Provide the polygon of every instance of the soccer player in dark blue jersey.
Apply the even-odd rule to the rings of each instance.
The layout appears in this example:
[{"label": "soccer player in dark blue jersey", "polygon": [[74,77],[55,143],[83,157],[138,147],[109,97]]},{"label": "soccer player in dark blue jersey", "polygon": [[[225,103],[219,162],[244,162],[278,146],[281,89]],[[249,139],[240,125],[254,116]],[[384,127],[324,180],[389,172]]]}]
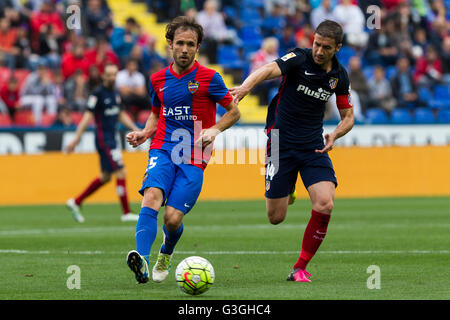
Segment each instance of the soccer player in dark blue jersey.
[{"label": "soccer player in dark blue jersey", "polygon": [[[152,103],[152,112],[143,130],[129,133],[126,138],[134,148],[152,137],[149,153],[149,160],[140,192],[143,196],[142,204],[136,229],[136,250],[131,250],[127,256],[127,263],[139,284],[149,281],[149,271],[150,251],[157,233],[157,216],[162,206],[165,206],[163,231],[164,239],[152,271],[152,280],[159,283],[166,278],[169,272],[174,249],[183,232],[183,218],[194,206],[201,191],[204,171],[210,158],[213,141],[218,134],[231,126],[239,120],[240,112],[221,77],[216,71],[201,65],[194,58],[198,52],[203,38],[203,28],[192,19],[185,17],[177,17],[166,27],[166,36],[174,61],[171,65],[153,74],[150,79],[149,89]],[[227,111],[216,124],[216,104],[222,105]]]},{"label": "soccer player in dark blue jersey", "polygon": [[[302,247],[299,258],[287,280],[302,282],[310,282],[310,275],[306,270],[306,266],[315,254],[325,237],[334,203],[334,197],[337,180],[328,152],[332,149],[335,141],[350,131],[354,123],[354,118],[349,89],[350,85],[346,69],[337,61],[336,54],[342,46],[343,31],[339,24],[330,20],[325,20],[316,28],[312,50],[297,48],[280,58],[257,69],[238,87],[229,90],[238,102],[262,81],[282,76],[282,83],[277,94],[269,105],[265,129],[269,139],[267,144],[265,185],[266,189],[266,208],[269,220],[273,224],[279,224],[285,219],[288,207],[295,195],[295,184],[299,172],[312,202],[312,214],[303,236]],[[325,134],[323,139],[323,120],[325,109],[325,102],[335,93],[341,120],[333,132]]]},{"label": "soccer player in dark blue jersey", "polygon": [[137,221],[138,215],[131,213],[126,190],[126,175],[122,157],[121,151],[116,141],[117,127],[119,121],[128,128],[132,130],[140,130],[122,108],[119,94],[115,88],[115,81],[118,70],[117,66],[113,64],[107,64],[104,69],[103,80],[103,84],[94,90],[88,99],[87,108],[78,126],[74,139],[66,148],[67,152],[71,153],[79,142],[82,134],[86,129],[90,122],[94,119],[96,127],[95,134],[95,140],[96,148],[100,157],[101,170],[101,174],[90,183],[84,191],[75,198],[69,199],[66,204],[71,211],[74,218],[77,222],[84,222],[84,218],[80,211],[80,207],[84,199],[85,199],[105,184],[110,181],[112,173],[116,175],[116,190],[120,200],[123,213],[121,217],[121,221]]}]

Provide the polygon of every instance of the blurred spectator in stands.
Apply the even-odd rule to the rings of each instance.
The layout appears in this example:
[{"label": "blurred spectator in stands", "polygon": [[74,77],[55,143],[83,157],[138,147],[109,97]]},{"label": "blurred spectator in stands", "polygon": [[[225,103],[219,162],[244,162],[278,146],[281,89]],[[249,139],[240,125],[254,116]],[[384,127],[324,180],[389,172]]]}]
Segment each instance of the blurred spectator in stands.
[{"label": "blurred spectator in stands", "polygon": [[141,110],[149,109],[148,108],[150,104],[148,96],[147,97],[146,83],[144,75],[138,71],[138,61],[131,59],[126,63],[126,68],[118,72],[116,79],[116,86],[120,94],[122,102],[129,112],[135,115]]},{"label": "blurred spectator in stands", "polygon": [[102,84],[102,76],[97,66],[95,65],[91,65],[89,66],[87,86],[89,92],[91,92],[98,86]]},{"label": "blurred spectator in stands", "polygon": [[101,36],[106,36],[113,27],[112,14],[109,10],[102,6],[102,0],[88,0],[87,5],[85,11],[85,16],[87,27],[87,35],[90,37],[97,38]]},{"label": "blurred spectator in stands", "polygon": [[32,41],[32,47],[36,50],[38,50],[38,38],[41,31],[43,25],[50,25],[53,27],[55,34],[59,35],[63,35],[65,31],[64,23],[59,13],[55,9],[52,0],[43,0],[40,7],[40,11],[34,11],[31,16],[30,20]]},{"label": "blurred spectator in stands", "polygon": [[61,68],[64,79],[68,79],[77,69],[81,69],[86,76],[88,74],[89,62],[85,57],[85,52],[84,47],[81,43],[77,43],[73,45],[71,52],[67,52],[63,55],[62,59]]},{"label": "blurred spectator in stands", "polygon": [[151,40],[152,36],[149,35],[140,24],[137,24],[136,29],[136,35],[137,39],[136,41],[136,45],[143,47],[146,47]]},{"label": "blurred spectator in stands", "polygon": [[314,40],[314,30],[311,26],[310,24],[305,24],[302,28],[298,29],[295,36],[297,45],[297,47],[302,48],[311,48]]},{"label": "blurred spectator in stands", "polygon": [[16,28],[11,28],[9,20],[6,18],[0,18],[0,57],[4,62],[6,66],[12,69],[14,68],[14,63],[15,61],[13,53],[13,46],[16,41],[17,35]]},{"label": "blurred spectator in stands", "polygon": [[20,5],[20,2],[17,0],[4,0],[0,1],[0,18],[2,18],[5,16],[4,13],[8,8],[14,8],[18,9]]},{"label": "blurred spectator in stands", "polygon": [[295,34],[295,30],[293,26],[289,24],[287,24],[283,29],[281,35],[277,36],[279,43],[279,47],[278,54],[279,56],[283,56],[290,50],[295,48],[296,47]]},{"label": "blurred spectator in stands", "polygon": [[96,45],[93,47],[86,50],[84,56],[86,61],[89,66],[95,65],[98,69],[101,75],[103,73],[104,67],[106,63],[111,63],[116,65],[119,67],[120,62],[118,56],[114,52],[105,36],[100,36],[96,38]]},{"label": "blurred spectator in stands", "polygon": [[20,102],[19,87],[18,80],[13,76],[8,79],[8,80],[0,89],[0,98],[4,103],[8,110],[11,119],[13,118],[16,111],[20,106]]},{"label": "blurred spectator in stands", "polygon": [[[31,58],[32,52],[31,44],[28,35],[28,27],[25,25],[17,28],[17,37],[16,41],[13,46],[12,53],[14,57],[14,68],[25,68],[34,69],[30,63],[32,62]],[[37,54],[36,56],[36,62],[37,60]]]},{"label": "blurred spectator in stands", "polygon": [[380,13],[381,17],[379,18],[384,18],[385,14],[384,6],[382,2],[382,0],[358,0],[357,2],[362,11],[365,16],[365,21],[369,21],[368,20],[372,15],[373,17],[373,11],[370,11],[370,9],[368,13],[367,8],[370,6],[376,6],[381,9]]},{"label": "blurred spectator in stands", "polygon": [[428,45],[426,30],[422,28],[419,28],[414,31],[413,36],[413,49],[412,47],[414,57],[417,59],[422,56],[425,52],[426,48]]},{"label": "blurred spectator in stands", "polygon": [[53,75],[55,87],[55,96],[57,103],[59,109],[62,106],[66,105],[67,102],[64,95],[64,85],[65,83],[61,70],[54,70],[54,75]]},{"label": "blurred spectator in stands", "polygon": [[281,15],[286,16],[294,14],[295,10],[295,1],[289,0],[265,0],[260,2],[264,2],[264,4],[265,14],[268,15],[273,11],[273,7],[277,5],[281,8]]},{"label": "blurred spectator in stands", "polygon": [[197,13],[196,20],[203,28],[204,32],[204,37],[203,42],[200,49],[200,53],[205,54],[208,58],[210,63],[217,63],[217,49],[219,44],[226,42],[231,40],[228,34],[223,15],[218,11],[218,3],[214,0],[206,0],[204,4],[203,10]]},{"label": "blurred spectator in stands", "polygon": [[443,41],[441,54],[442,60],[443,70],[442,68],[443,76],[443,81],[448,84],[450,84],[450,36],[447,36]]},{"label": "blurred spectator in stands", "polygon": [[55,95],[55,87],[53,82],[50,77],[49,70],[44,59],[39,64],[37,70],[29,74],[20,92],[20,102],[21,108],[31,107],[36,124],[40,124],[44,110],[44,108],[48,114],[56,114],[57,110],[57,101]]},{"label": "blurred spectator in stands", "polygon": [[437,48],[441,47],[442,39],[445,37],[450,35],[450,20],[447,14],[447,10],[443,1],[444,0],[433,0],[431,3],[431,10],[428,11],[427,19],[428,25],[428,35],[429,43],[433,45]]},{"label": "blurred spectator in stands", "polygon": [[57,117],[55,121],[50,128],[55,129],[59,129],[70,128],[76,126],[71,116],[72,110],[65,106],[63,106],[58,109],[58,113]]},{"label": "blurred spectator in stands", "polygon": [[365,60],[368,65],[374,65],[379,64],[383,66],[395,65],[398,56],[397,39],[395,31],[395,27],[394,23],[392,19],[387,18],[381,22],[381,28],[374,29],[369,37],[367,48],[365,52]]},{"label": "blurred spectator in stands", "polygon": [[400,57],[397,61],[397,72],[391,80],[391,86],[394,97],[396,98],[398,107],[403,108],[407,108],[411,109],[417,107],[418,100],[417,89],[412,76],[410,72],[410,64],[408,58],[404,57]]},{"label": "blurred spectator in stands", "polygon": [[135,45],[131,51],[129,56],[129,60],[135,60],[138,64],[138,66],[137,71],[144,75],[145,74],[147,73],[150,67],[148,51],[146,50],[142,47],[138,45]]},{"label": "blurred spectator in stands", "polygon": [[310,19],[312,27],[315,30],[320,23],[325,20],[331,20],[336,21],[337,19],[334,14],[333,10],[331,6],[331,0],[322,0],[320,6],[312,10],[311,13]]},{"label": "blurred spectator in stands", "polygon": [[361,68],[361,59],[357,56],[352,56],[349,61],[349,77],[352,89],[357,92],[361,107],[364,114],[368,106],[369,100],[369,89],[366,77],[363,72]]},{"label": "blurred spectator in stands", "polygon": [[41,59],[45,59],[49,67],[53,69],[59,68],[61,63],[62,43],[63,38],[54,31],[54,27],[49,24],[47,25],[42,25],[39,36],[39,42],[38,53]]},{"label": "blurred spectator in stands", "polygon": [[390,12],[394,11],[400,3],[404,1],[405,0],[382,0],[382,2],[385,8]]},{"label": "blurred spectator in stands", "polygon": [[16,8],[12,7],[6,7],[4,13],[4,17],[8,19],[11,25],[11,27],[13,27],[17,28],[23,25],[27,25],[28,26],[30,22],[30,17],[25,14],[25,10],[21,7]]},{"label": "blurred spectator in stands", "polygon": [[438,55],[437,49],[433,46],[429,45],[426,49],[425,55],[421,57],[417,60],[415,68],[414,79],[417,85],[425,87],[430,88],[439,83],[442,77],[442,62]]},{"label": "blurred spectator in stands", "polygon": [[307,23],[308,23],[308,18],[305,13],[300,7],[296,7],[295,12],[293,15],[289,15],[287,18],[287,24],[285,25],[289,25],[295,30],[296,30],[300,28]]},{"label": "blurred spectator in stands", "polygon": [[111,45],[114,51],[117,55],[120,61],[121,67],[125,66],[127,60],[129,56],[132,49],[137,41],[137,37],[136,33],[137,23],[133,17],[129,17],[126,21],[125,27],[115,27],[111,35],[110,40]]},{"label": "blurred spectator in stands", "polygon": [[345,37],[344,43],[360,48],[366,46],[368,38],[368,34],[364,31],[365,25],[365,19],[364,15],[362,11],[358,5],[353,3],[352,0],[341,0],[341,2],[337,5],[333,11],[333,15],[335,16],[335,20],[340,23],[343,28]]},{"label": "blurred spectator in stands", "polygon": [[369,99],[370,97],[369,107],[374,107],[383,109],[389,113],[395,108],[396,102],[393,96],[391,87],[389,82],[385,76],[385,72],[383,67],[379,65],[375,66],[374,77],[368,81],[369,87]]},{"label": "blurred spectator in stands", "polygon": [[87,84],[87,80],[81,69],[77,69],[73,75],[64,83],[64,95],[66,102],[67,107],[74,111],[78,111],[83,112],[85,109],[86,104],[89,92]]},{"label": "blurred spectator in stands", "polygon": [[262,25],[262,29],[264,37],[276,36],[276,35],[280,34],[282,30],[286,24],[286,16],[285,16],[281,6],[278,2],[274,2],[272,6],[272,10],[264,17]]},{"label": "blurred spectator in stands", "polygon": [[399,3],[398,7],[392,15],[392,19],[394,20],[395,27],[399,35],[401,40],[408,39],[406,40],[411,40],[413,34],[415,30],[419,28],[421,23],[421,19],[419,15],[416,11],[411,10],[411,6],[408,1],[404,1]]},{"label": "blurred spectator in stands", "polygon": [[[265,38],[260,49],[254,54],[251,61],[250,72],[251,73],[258,69],[260,67],[264,65],[273,61],[278,58],[278,53],[279,43],[276,37],[269,37]],[[253,89],[252,93],[258,95],[259,99],[260,105],[268,105],[269,93],[271,89],[278,86],[281,81],[277,78],[269,81],[265,81]]]},{"label": "blurred spectator in stands", "polygon": [[144,54],[143,68],[148,74],[148,72],[151,68],[152,64],[157,61],[161,62],[164,65],[168,65],[170,64],[167,59],[163,57],[158,53],[156,49],[156,45],[157,39],[154,37],[150,37],[148,42],[147,47],[143,48]]}]

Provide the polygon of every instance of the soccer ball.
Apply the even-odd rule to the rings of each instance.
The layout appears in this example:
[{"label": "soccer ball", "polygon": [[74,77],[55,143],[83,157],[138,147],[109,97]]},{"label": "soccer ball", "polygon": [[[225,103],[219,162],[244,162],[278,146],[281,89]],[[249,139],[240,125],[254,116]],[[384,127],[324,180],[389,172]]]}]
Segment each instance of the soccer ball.
[{"label": "soccer ball", "polygon": [[192,256],[186,258],[179,263],[176,269],[175,276],[178,285],[182,291],[188,294],[193,295],[198,295],[203,293],[207,291],[211,286],[214,283],[215,275],[213,267],[209,261],[201,257],[197,256]]}]

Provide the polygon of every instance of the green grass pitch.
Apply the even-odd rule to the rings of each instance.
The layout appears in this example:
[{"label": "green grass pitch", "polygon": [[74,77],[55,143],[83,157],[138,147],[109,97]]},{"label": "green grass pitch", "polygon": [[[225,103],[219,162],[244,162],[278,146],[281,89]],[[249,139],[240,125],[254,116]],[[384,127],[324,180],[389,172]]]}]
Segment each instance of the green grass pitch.
[{"label": "green grass pitch", "polygon": [[[293,283],[285,280],[292,266],[296,262],[304,229],[310,215],[311,206],[308,200],[299,200],[289,208],[287,219],[278,226],[270,225],[266,217],[264,201],[218,202],[200,202],[184,219],[184,233],[176,248],[170,276],[162,283],[137,284],[125,261],[127,252],[135,247],[135,222],[121,223],[119,204],[87,205],[82,209],[87,222],[78,225],[64,206],[0,206],[0,299],[145,299],[170,300],[193,299],[201,300],[216,299],[393,299],[450,299],[450,198],[388,198],[383,199],[339,199],[335,201],[335,207],[324,243],[308,267],[313,283]],[[181,259],[191,255],[203,256],[213,264],[216,275],[215,283],[207,293],[193,298],[180,291],[174,279],[174,270]],[[66,271],[74,264],[80,268],[80,289],[68,289],[67,281],[71,274]],[[373,264],[380,268],[380,289],[369,289],[366,285],[371,274],[367,270]],[[158,235],[152,248],[151,267],[162,240],[162,213],[160,213]],[[136,202],[132,207],[137,211],[139,206]]]}]

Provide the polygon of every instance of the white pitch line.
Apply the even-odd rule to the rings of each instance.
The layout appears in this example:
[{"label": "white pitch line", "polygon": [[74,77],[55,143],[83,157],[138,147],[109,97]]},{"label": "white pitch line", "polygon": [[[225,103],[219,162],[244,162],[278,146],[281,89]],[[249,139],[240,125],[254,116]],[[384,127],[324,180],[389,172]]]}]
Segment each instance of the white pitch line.
[{"label": "white pitch line", "polygon": [[[5,236],[41,235],[64,235],[76,233],[124,232],[135,233],[135,227],[130,225],[121,227],[117,226],[105,227],[84,227],[62,228],[38,229],[34,229],[0,230],[0,237]],[[256,230],[254,229],[271,230],[286,229],[303,230],[306,226],[306,224],[286,224],[274,226],[268,223],[266,224],[227,225],[216,225],[202,226],[194,225],[186,226],[186,230],[199,231],[207,232],[208,231],[219,231],[242,230]],[[365,223],[353,222],[355,223],[343,223],[335,224],[329,227],[329,230],[335,229],[364,228],[370,225],[371,228],[376,227],[384,229],[387,228],[393,228],[397,229],[404,228],[411,228],[407,225],[391,224],[376,224],[376,225]],[[420,225],[421,228],[429,227],[430,228],[450,228],[450,224],[440,223],[429,223],[431,224]]]},{"label": "white pitch line", "polygon": [[[0,254],[29,254],[46,255],[55,254],[78,255],[119,255],[126,254],[126,251],[101,251],[97,250],[93,251],[72,251],[64,250],[56,251],[40,250],[36,251],[13,249],[0,249]],[[450,254],[450,250],[385,250],[387,251],[379,250],[324,250],[317,253],[322,254]],[[298,254],[298,251],[175,251],[176,254],[205,255],[269,255],[292,254]]]}]

